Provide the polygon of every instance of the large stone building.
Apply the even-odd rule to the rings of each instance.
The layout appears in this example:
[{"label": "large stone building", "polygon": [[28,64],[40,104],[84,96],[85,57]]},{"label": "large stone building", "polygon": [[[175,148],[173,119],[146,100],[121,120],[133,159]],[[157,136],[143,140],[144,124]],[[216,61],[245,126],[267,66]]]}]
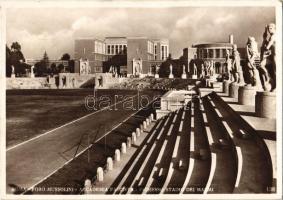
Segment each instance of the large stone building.
[{"label": "large stone building", "polygon": [[118,73],[123,74],[141,76],[152,73],[155,69],[155,65],[159,65],[167,59],[169,55],[169,41],[166,39],[150,39],[146,37],[107,37],[103,40],[99,40],[94,38],[79,38],[75,40],[75,72],[80,73],[80,61],[88,61],[90,68],[90,73],[103,72],[107,72],[112,65],[117,68]]},{"label": "large stone building", "polygon": [[229,51],[230,55],[231,55],[233,44],[233,35],[229,35],[229,41],[227,42],[204,43],[201,43],[193,45],[192,46],[191,48],[186,48],[183,50],[183,54],[182,58],[185,65],[189,67],[189,71],[192,71],[193,66],[191,66],[195,63],[200,70],[200,64],[206,61],[210,61],[209,62],[213,61],[217,70],[216,72],[221,72],[226,69],[224,69],[224,65],[226,57],[226,52]]},{"label": "large stone building", "polygon": [[93,73],[98,72],[102,72],[103,63],[106,59],[106,49],[104,41],[92,38],[80,38],[75,40],[74,54],[75,62],[75,73],[79,73],[80,71],[80,60],[88,60],[90,68],[90,72]]}]

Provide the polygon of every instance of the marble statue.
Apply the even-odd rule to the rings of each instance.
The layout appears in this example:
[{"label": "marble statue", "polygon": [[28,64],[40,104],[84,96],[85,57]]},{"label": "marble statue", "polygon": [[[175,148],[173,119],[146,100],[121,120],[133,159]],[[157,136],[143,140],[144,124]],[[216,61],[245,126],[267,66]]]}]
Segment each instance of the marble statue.
[{"label": "marble statue", "polygon": [[173,67],[171,63],[169,67],[170,69],[169,79],[170,78],[174,78],[173,71]]},{"label": "marble statue", "polygon": [[12,64],[11,66],[12,70],[11,74],[11,78],[15,78],[16,77],[15,74],[15,68]]},{"label": "marble statue", "polygon": [[211,76],[211,62],[207,61],[206,60],[205,65],[208,77],[209,76]]},{"label": "marble statue", "polygon": [[215,63],[212,59],[210,62],[210,76],[213,76],[215,72]]},{"label": "marble statue", "polygon": [[232,79],[231,68],[232,70],[232,61],[230,53],[228,49],[226,49],[226,53],[225,58],[226,59],[225,62],[227,69],[226,68],[228,75],[228,80],[231,81]]},{"label": "marble statue", "polygon": [[158,78],[159,78],[159,70],[160,68],[157,64],[155,67],[155,76],[153,77]]},{"label": "marble statue", "polygon": [[266,91],[274,91],[276,88],[276,61],[275,40],[275,34],[276,28],[275,24],[271,23],[265,27],[265,31],[263,35],[263,40],[261,48],[261,60],[259,70],[263,88]]},{"label": "marble statue", "polygon": [[134,57],[133,62],[133,72],[135,76],[140,76],[138,75],[142,74],[142,60],[140,59],[135,59]]},{"label": "marble statue", "polygon": [[30,77],[33,78],[34,78],[34,66],[31,66],[31,72]]},{"label": "marble statue", "polygon": [[233,78],[233,82],[240,84],[243,84],[244,83],[243,76],[242,68],[240,64],[240,55],[237,49],[237,45],[235,44],[233,45],[232,54],[232,67],[231,71]]},{"label": "marble statue", "polygon": [[186,79],[187,77],[186,71],[186,67],[187,66],[183,65],[183,72],[181,76],[182,79]]},{"label": "marble statue", "polygon": [[247,78],[247,85],[258,86],[258,85],[260,81],[258,71],[256,65],[256,60],[260,59],[259,58],[258,45],[254,37],[248,37],[247,46],[246,44],[247,62],[247,73],[248,71]]},{"label": "marble statue", "polygon": [[112,66],[110,66],[108,73],[112,73],[113,69],[112,70]]},{"label": "marble statue", "polygon": [[197,67],[195,63],[193,65],[194,69],[193,67],[193,75],[197,75]]},{"label": "marble statue", "polygon": [[205,69],[204,64],[201,64],[201,78],[204,78],[205,76]]},{"label": "marble statue", "polygon": [[90,71],[89,61],[86,59],[87,60],[80,59],[80,74],[88,74],[92,71]]}]

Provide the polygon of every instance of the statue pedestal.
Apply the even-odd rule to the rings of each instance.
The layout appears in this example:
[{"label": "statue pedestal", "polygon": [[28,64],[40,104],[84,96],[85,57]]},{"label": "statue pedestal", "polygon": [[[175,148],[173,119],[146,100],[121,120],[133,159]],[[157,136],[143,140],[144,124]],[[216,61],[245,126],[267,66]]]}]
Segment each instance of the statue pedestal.
[{"label": "statue pedestal", "polygon": [[238,94],[239,86],[237,83],[231,83],[229,86],[229,96],[233,98],[238,98]]},{"label": "statue pedestal", "polygon": [[173,79],[174,77],[173,73],[172,75],[171,73],[169,76],[170,79]]},{"label": "statue pedestal", "polygon": [[223,84],[220,82],[213,82],[212,81],[211,86],[214,90],[214,91],[221,92],[223,91]]},{"label": "statue pedestal", "polygon": [[11,74],[11,78],[15,78],[15,74]]},{"label": "statue pedestal", "polygon": [[276,93],[274,92],[259,91],[256,93],[255,102],[255,108],[256,116],[259,117],[267,118],[271,118],[275,119],[276,117]]},{"label": "statue pedestal", "polygon": [[257,92],[256,88],[249,86],[241,86],[239,87],[238,96],[238,100],[239,104],[246,105],[255,105],[255,100],[256,92]]},{"label": "statue pedestal", "polygon": [[159,74],[155,74],[154,78],[155,76],[155,78],[159,78]]},{"label": "statue pedestal", "polygon": [[182,79],[187,79],[187,75],[183,73],[181,76]]},{"label": "statue pedestal", "polygon": [[192,75],[192,79],[197,79],[197,75]]},{"label": "statue pedestal", "polygon": [[231,82],[229,80],[225,80],[223,83],[223,93],[225,93],[225,94],[229,92],[229,86]]}]

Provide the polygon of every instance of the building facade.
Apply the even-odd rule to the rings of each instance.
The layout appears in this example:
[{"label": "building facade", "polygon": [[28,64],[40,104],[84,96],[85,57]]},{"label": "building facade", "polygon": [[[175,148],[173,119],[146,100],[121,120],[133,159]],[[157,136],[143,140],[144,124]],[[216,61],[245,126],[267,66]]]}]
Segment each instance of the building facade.
[{"label": "building facade", "polygon": [[75,73],[79,73],[80,71],[79,67],[80,65],[79,63],[80,59],[84,60],[88,60],[90,68],[90,73],[97,73],[95,72],[101,73],[103,70],[103,62],[107,59],[106,56],[106,46],[104,42],[104,41],[92,38],[82,38],[80,39],[76,39],[75,42],[74,49],[75,69]]},{"label": "building facade", "polygon": [[207,61],[209,62],[213,61],[215,64],[216,73],[222,73],[225,68],[225,64],[227,52],[227,50],[231,56],[233,44],[233,35],[229,35],[229,40],[228,42],[210,43],[203,43],[192,45],[192,48],[187,48],[183,50],[183,56],[182,56],[185,61],[185,65],[189,66],[188,71],[192,71],[193,67],[193,64],[196,64],[199,72],[200,72],[201,68],[201,64]]},{"label": "building facade", "polygon": [[[92,38],[81,38],[75,40],[75,72],[79,73],[79,66],[80,59],[88,60],[90,65],[91,69],[90,73],[103,72],[107,72],[111,65],[116,67],[119,74],[120,73],[127,74],[128,76],[133,75],[143,76],[148,74],[152,72],[155,67],[165,61],[169,56],[169,41],[166,39],[150,39],[146,37],[107,37],[103,40],[100,40]],[[140,65],[138,68],[135,66]]]}]

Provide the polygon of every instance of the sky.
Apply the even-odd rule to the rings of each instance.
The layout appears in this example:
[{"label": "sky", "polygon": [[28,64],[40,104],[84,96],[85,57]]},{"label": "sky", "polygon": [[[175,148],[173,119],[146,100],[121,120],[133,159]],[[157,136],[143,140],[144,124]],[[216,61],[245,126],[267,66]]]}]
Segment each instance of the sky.
[{"label": "sky", "polygon": [[248,36],[254,36],[258,42],[260,47],[265,25],[275,21],[275,9],[271,7],[176,7],[154,8],[95,8],[10,8],[6,10],[6,42],[9,47],[13,41],[17,41],[21,44],[23,53],[25,58],[36,59],[42,59],[45,49],[50,59],[58,59],[65,53],[69,53],[73,58],[74,50],[74,39],[80,37],[91,37],[101,39],[108,36],[145,36],[151,38],[168,38],[170,43],[170,52],[173,58],[181,57],[183,48],[189,47],[193,44],[205,42],[227,42],[229,34],[234,34],[234,42],[240,47],[244,47],[247,41]]}]

